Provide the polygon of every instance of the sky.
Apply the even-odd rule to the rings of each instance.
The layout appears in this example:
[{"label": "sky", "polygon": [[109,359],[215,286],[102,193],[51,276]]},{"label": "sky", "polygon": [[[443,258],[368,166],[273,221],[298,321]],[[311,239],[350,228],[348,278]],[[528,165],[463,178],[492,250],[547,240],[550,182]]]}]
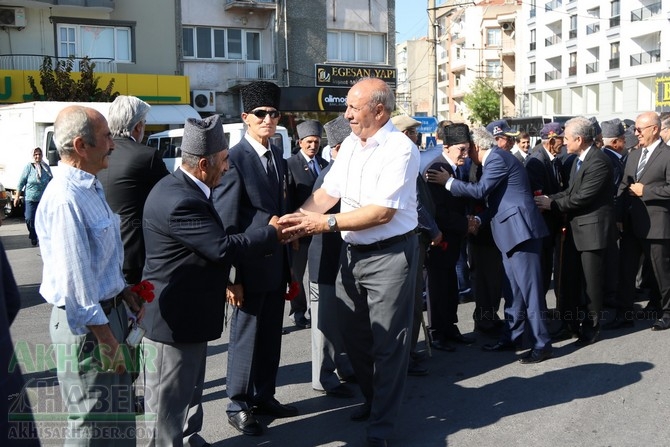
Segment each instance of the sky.
[{"label": "sky", "polygon": [[427,8],[427,0],[396,0],[396,44],[409,40],[416,39],[427,36],[427,25],[428,21]]}]

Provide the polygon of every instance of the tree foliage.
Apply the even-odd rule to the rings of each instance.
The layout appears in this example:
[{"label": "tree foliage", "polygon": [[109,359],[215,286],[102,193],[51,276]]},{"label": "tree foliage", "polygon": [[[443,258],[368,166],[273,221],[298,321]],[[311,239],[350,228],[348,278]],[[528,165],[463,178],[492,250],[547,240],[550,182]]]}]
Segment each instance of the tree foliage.
[{"label": "tree foliage", "polygon": [[113,77],[104,90],[98,87],[99,77],[94,76],[95,63],[90,61],[89,57],[84,57],[79,63],[80,78],[76,81],[72,77],[72,71],[75,65],[75,60],[74,56],[64,59],[58,60],[54,68],[51,56],[45,56],[40,68],[40,84],[44,93],[40,94],[37,88],[35,80],[32,76],[28,76],[32,96],[34,100],[91,102],[112,102],[120,92],[112,92],[115,80]]},{"label": "tree foliage", "polygon": [[471,86],[471,92],[463,96],[463,101],[469,109],[470,113],[469,119],[474,123],[478,123],[484,125],[498,118],[501,98],[497,90],[487,81],[483,79],[477,79]]}]

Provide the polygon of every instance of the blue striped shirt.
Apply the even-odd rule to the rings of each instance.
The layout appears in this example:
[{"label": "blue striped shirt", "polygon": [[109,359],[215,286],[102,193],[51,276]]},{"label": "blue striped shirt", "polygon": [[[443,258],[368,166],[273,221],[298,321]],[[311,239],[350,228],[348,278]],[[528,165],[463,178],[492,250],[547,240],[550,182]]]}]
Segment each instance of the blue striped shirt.
[{"label": "blue striped shirt", "polygon": [[103,325],[109,322],[98,302],[115,297],[126,287],[122,271],[123,247],[120,235],[120,217],[112,212],[106,201],[102,187],[94,175],[68,165],[61,163],[57,174],[46,188],[37,210],[36,226],[44,268],[40,293],[46,301],[56,306],[65,306],[69,326],[73,334],[84,334],[88,332],[87,325]]}]

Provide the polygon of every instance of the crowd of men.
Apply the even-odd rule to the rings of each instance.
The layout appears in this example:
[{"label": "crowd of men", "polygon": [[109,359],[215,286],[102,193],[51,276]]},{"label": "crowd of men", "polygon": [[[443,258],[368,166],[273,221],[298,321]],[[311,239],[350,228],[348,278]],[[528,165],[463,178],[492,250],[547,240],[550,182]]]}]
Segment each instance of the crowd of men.
[{"label": "crowd of men", "polygon": [[[112,432],[130,446],[136,443],[128,434],[136,426],[133,381],[138,375],[138,349],[143,356],[144,411],[151,416],[149,445],[204,446],[202,397],[208,342],[221,337],[227,308],[231,320],[226,379],[228,423],[242,434],[256,437],[266,430],[256,416],[293,417],[301,410],[275,399],[287,286],[308,274],[308,287],[301,287],[289,306],[294,325],[312,330],[312,388],[336,399],[354,397],[350,383],[357,383],[365,400],[349,417],[354,421],[367,421],[367,446],[387,446],[397,419],[407,375],[427,375],[417,341],[423,318],[423,289],[428,295],[427,347],[452,352],[454,343],[472,344],[476,339],[459,331],[457,313],[461,291],[473,284],[475,329],[498,338],[482,348],[487,351],[516,351],[526,338],[532,343],[520,363],[540,363],[552,357],[552,340],[575,337],[582,347],[598,341],[601,329],[629,327],[638,316],[633,306],[638,284],[649,289],[653,331],[670,329],[670,148],[660,139],[670,137],[670,117],[644,112],[632,123],[616,120],[599,123],[582,117],[543,126],[540,144],[531,150],[529,135],[516,133],[502,120],[471,130],[465,123],[440,123],[441,154],[421,169],[416,130],[419,123],[404,115],[390,119],[396,102],[389,86],[378,78],[362,78],[349,90],[345,115],[323,125],[311,119],[296,126],[300,150],[287,161],[271,141],[280,117],[280,88],[271,82],[254,82],[241,90],[246,136],[229,149],[218,115],[185,122],[181,167],[171,174],[154,151],[140,144],[149,105],[134,97],[117,97],[107,119],[93,109],[74,105],[63,110],[56,120],[54,138],[62,160],[61,173],[49,184],[37,212],[36,225],[44,266],[64,265],[65,269],[45,268],[40,293],[53,307],[49,329],[56,351],[60,389],[69,414],[67,445],[106,445]],[[126,341],[129,316],[147,331],[139,348]],[[156,299],[146,300],[134,285],[148,280]],[[558,309],[548,311],[545,297],[553,283]],[[616,306],[616,317],[602,326],[604,305]],[[319,153],[323,128],[329,141],[322,158]],[[548,323],[557,317],[561,327],[551,334]],[[501,298],[505,300],[503,320],[498,314]]]}]

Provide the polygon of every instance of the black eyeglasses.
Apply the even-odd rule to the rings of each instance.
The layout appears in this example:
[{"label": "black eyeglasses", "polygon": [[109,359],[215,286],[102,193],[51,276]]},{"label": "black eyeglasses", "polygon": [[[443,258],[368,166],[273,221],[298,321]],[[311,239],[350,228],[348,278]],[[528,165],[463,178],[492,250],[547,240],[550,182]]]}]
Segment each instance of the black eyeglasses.
[{"label": "black eyeglasses", "polygon": [[652,124],[647,126],[641,127],[633,127],[633,131],[639,133],[640,133],[644,130],[650,127],[654,126],[654,124]]},{"label": "black eyeglasses", "polygon": [[280,112],[276,110],[271,110],[271,111],[260,109],[249,112],[258,118],[260,119],[264,119],[268,115],[273,119],[277,118],[280,116]]}]

